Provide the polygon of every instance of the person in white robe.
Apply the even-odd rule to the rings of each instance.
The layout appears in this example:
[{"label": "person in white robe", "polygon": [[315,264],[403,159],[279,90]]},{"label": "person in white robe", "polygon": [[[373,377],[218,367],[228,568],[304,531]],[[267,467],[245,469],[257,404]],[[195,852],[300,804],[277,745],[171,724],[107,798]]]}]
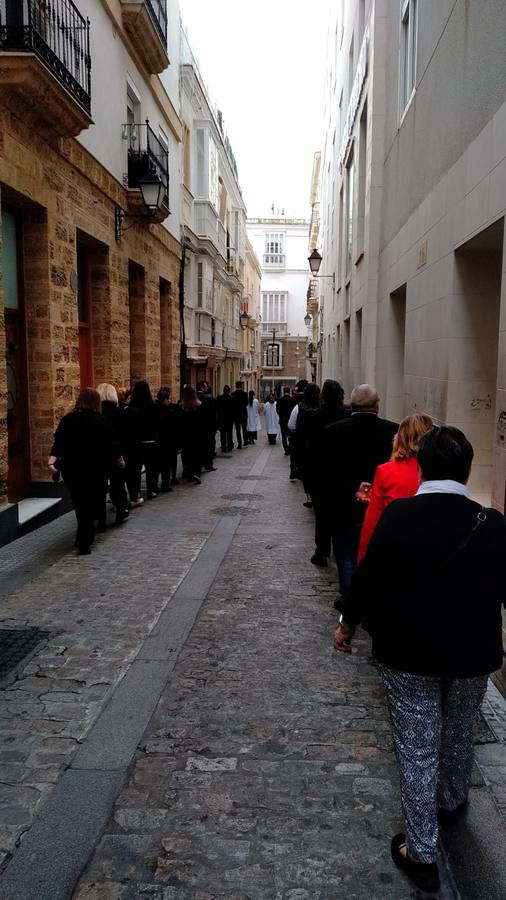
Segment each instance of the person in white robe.
[{"label": "person in white robe", "polygon": [[269,444],[274,445],[276,441],[279,430],[279,420],[276,409],[275,395],[271,394],[268,397],[264,407],[265,423]]}]

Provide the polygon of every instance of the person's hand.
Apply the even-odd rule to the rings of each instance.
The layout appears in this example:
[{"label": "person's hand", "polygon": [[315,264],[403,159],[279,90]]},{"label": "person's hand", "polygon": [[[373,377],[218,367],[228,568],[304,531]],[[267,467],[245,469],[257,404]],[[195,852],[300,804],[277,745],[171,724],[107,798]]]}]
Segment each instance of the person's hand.
[{"label": "person's hand", "polygon": [[360,483],[360,484],[358,489],[355,494],[355,499],[361,502],[366,503],[370,503],[370,496],[372,488],[372,484],[364,481]]},{"label": "person's hand", "polygon": [[59,470],[55,465],[57,458],[53,456],[51,456],[48,460],[48,468],[52,475],[56,475],[58,473],[59,475]]},{"label": "person's hand", "polygon": [[340,623],[335,629],[333,633],[333,645],[335,650],[345,653],[351,653],[351,641],[355,630],[351,628],[344,623]]}]

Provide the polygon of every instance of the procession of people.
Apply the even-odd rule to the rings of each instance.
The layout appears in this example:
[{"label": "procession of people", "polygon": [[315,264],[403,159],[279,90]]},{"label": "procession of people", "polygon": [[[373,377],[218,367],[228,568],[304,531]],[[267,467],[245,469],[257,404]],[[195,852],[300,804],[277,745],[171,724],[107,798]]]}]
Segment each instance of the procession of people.
[{"label": "procession of people", "polygon": [[[321,386],[300,380],[293,390],[286,386],[279,398],[269,392],[263,404],[239,381],[214,398],[206,381],[184,386],[181,401],[174,402],[169,388],[161,386],[154,399],[148,382],[141,380],[125,391],[108,384],[81,390],[75,406],[58,424],[48,464],[53,477],[63,476],[73,502],[77,522],[76,547],[80,555],[90,554],[95,532],[106,529],[106,494],[115,508],[115,525],[123,524],[133,510],[182,482],[200,486],[203,471],[215,472],[217,433],[223,457],[256,443],[263,428],[273,454],[279,433],[289,462],[288,477],[292,484],[303,483],[303,506],[314,516],[315,550],[307,560],[317,568],[329,567],[333,551],[337,572],[334,606],[342,614],[333,634],[334,649],[351,655],[355,631],[360,625],[372,638],[372,654],[384,683],[399,771],[404,831],[391,838],[392,859],[422,891],[435,891],[439,885],[437,850],[439,825],[451,826],[465,814],[473,760],[473,728],[486,687],[488,675],[502,665],[502,564],[506,547],[506,520],[497,510],[486,509],[472,499],[467,488],[474,450],[459,428],[435,425],[428,415],[416,413],[396,423],[379,416],[380,398],[373,385],[354,386],[347,405],[341,384],[329,379]],[[480,604],[478,632],[473,624],[477,597]]]}]

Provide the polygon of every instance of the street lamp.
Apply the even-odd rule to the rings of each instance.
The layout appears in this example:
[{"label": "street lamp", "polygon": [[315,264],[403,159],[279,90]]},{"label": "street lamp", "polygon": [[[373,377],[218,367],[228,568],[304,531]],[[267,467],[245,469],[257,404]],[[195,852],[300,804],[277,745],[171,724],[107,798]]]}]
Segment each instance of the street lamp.
[{"label": "street lamp", "polygon": [[247,328],[250,317],[250,315],[245,310],[240,314],[239,318],[240,326],[243,330]]},{"label": "street lamp", "polygon": [[142,200],[147,212],[143,213],[125,213],[118,207],[115,208],[115,238],[117,242],[120,242],[122,234],[122,223],[124,218],[154,218],[158,210],[162,207],[166,191],[166,187],[156,173],[142,177],[138,179],[138,185],[140,189]]},{"label": "street lamp", "polygon": [[333,282],[333,286],[335,290],[335,273],[332,273],[332,275],[320,275],[318,274],[323,258],[316,248],[312,252],[308,258],[310,270],[313,277],[318,278],[332,278]]},{"label": "street lamp", "polygon": [[308,313],[305,315],[304,320],[305,325],[308,329],[310,327],[312,320],[312,318],[308,311]]}]

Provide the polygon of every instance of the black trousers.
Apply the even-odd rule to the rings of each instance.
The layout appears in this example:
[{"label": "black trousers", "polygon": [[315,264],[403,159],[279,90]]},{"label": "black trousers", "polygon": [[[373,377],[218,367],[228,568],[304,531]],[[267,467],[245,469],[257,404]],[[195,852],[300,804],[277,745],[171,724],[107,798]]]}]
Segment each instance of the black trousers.
[{"label": "black trousers", "polygon": [[110,498],[116,510],[116,515],[120,517],[124,513],[128,511],[129,506],[127,493],[125,483],[125,471],[117,467],[113,467],[109,473],[109,492]]},{"label": "black trousers", "polygon": [[157,442],[142,442],[139,448],[128,454],[127,459],[126,481],[130,500],[134,500],[138,499],[141,488],[141,479],[142,467],[144,464],[146,477],[146,489],[148,493],[156,493],[157,489],[159,458],[158,460],[159,446]]},{"label": "black trousers", "polygon": [[271,446],[272,445],[276,444],[277,433],[268,433],[267,438],[268,436],[268,442]]},{"label": "black trousers", "polygon": [[107,475],[106,471],[74,472],[64,471],[64,480],[70,492],[77,521],[77,529],[75,542],[78,549],[88,549],[94,541],[95,531],[95,521],[102,519],[105,506],[107,486]]},{"label": "black trousers", "polygon": [[161,444],[158,450],[158,461],[156,481],[157,486],[155,490],[158,490],[158,476],[160,476],[161,482],[161,488],[163,492],[170,487],[171,478],[176,478],[177,468],[177,450],[172,447],[165,446]]},{"label": "black trousers", "polygon": [[246,443],[246,421],[245,417],[235,420],[234,423],[236,432],[237,442],[237,446],[242,449],[242,442]]},{"label": "black trousers", "polygon": [[280,428],[282,444],[284,449],[285,453],[289,453],[289,441],[290,433],[288,429],[288,422],[280,422]]},{"label": "black trousers", "polygon": [[221,450],[224,452],[231,451],[233,447],[233,423],[229,423],[219,428],[220,434],[220,438]]}]

